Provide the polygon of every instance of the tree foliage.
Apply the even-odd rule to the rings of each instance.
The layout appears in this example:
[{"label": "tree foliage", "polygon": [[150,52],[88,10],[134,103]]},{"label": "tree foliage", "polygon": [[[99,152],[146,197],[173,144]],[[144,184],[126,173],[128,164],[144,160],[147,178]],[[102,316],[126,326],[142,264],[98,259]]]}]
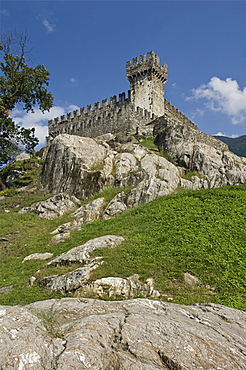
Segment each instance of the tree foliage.
[{"label": "tree foliage", "polygon": [[21,104],[24,110],[34,112],[34,107],[38,106],[42,112],[50,109],[53,104],[53,98],[52,94],[48,92],[47,87],[49,83],[49,74],[44,65],[38,65],[34,68],[27,65],[32,51],[28,48],[29,42],[29,38],[26,34],[14,32],[1,35],[0,54],[1,52],[0,73],[0,144],[1,148],[0,157],[0,166],[6,164],[19,151],[19,145],[23,145],[27,151],[32,151],[38,143],[38,139],[35,136],[35,128],[27,129],[16,125],[11,116],[11,111],[15,108],[17,104]]}]

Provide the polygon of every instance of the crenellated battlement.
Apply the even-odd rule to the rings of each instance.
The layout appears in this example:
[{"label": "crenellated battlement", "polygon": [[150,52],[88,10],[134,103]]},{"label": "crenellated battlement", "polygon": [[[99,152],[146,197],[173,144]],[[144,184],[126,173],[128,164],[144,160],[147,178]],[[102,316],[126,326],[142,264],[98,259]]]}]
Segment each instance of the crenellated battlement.
[{"label": "crenellated battlement", "polygon": [[127,77],[130,82],[130,87],[127,98],[124,92],[117,96],[115,95],[103,100],[55,118],[48,122],[49,137],[53,138],[60,134],[65,133],[75,135],[93,137],[108,133],[116,134],[120,132],[129,133],[141,132],[152,133],[152,127],[151,122],[155,119],[165,114],[171,119],[179,120],[191,126],[196,126],[170,103],[164,99],[164,84],[167,80],[168,76],[167,64],[160,65],[160,57],[152,51],[147,53],[126,62],[126,71]]},{"label": "crenellated battlement", "polygon": [[[120,93],[117,100],[116,95],[102,101],[101,106],[99,101],[95,103],[66,114],[48,121],[49,133],[50,137],[54,137],[60,134],[66,133],[74,135],[95,137],[109,132],[113,133],[124,132],[135,132],[137,127],[143,130],[144,126],[153,120],[156,116],[147,110],[140,107],[136,107],[130,100],[130,97],[126,98],[126,93]],[[151,128],[145,127],[146,133]]]},{"label": "crenellated battlement", "polygon": [[131,60],[126,62],[126,72],[127,78],[131,83],[141,78],[146,78],[147,76],[154,75],[160,79],[164,84],[168,78],[168,68],[167,64],[160,65],[160,57],[152,51],[147,53],[148,57],[147,59],[146,54],[140,55],[140,58],[136,57]]},{"label": "crenellated battlement", "polygon": [[177,120],[181,122],[187,126],[191,127],[195,129],[198,129],[198,127],[188,118],[179,110],[168,101],[165,98],[164,103],[165,111],[165,115],[166,115],[172,119]]},{"label": "crenellated battlement", "polygon": [[[87,105],[87,106],[74,111],[53,119],[48,122],[49,126],[52,129],[53,126],[64,122],[68,123],[78,119],[80,121],[86,120],[88,118],[93,116],[98,117],[104,113],[111,112],[117,108],[119,108],[129,103],[131,98],[126,98],[125,92],[118,94],[118,101],[116,95],[112,96],[109,100],[107,99],[102,100],[101,105],[100,102],[96,102],[92,105],[93,104]],[[128,90],[128,94],[130,97],[130,93]]]}]

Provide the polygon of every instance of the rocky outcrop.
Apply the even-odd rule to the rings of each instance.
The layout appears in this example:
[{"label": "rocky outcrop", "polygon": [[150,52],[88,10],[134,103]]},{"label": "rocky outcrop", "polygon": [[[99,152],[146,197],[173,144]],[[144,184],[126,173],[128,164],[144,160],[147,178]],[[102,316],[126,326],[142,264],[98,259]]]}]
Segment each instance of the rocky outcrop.
[{"label": "rocky outcrop", "polygon": [[112,184],[112,180],[106,170],[104,172],[96,169],[102,167],[103,165],[107,166],[111,153],[108,145],[102,141],[99,143],[90,138],[63,134],[56,137],[51,144],[47,153],[41,176],[41,182],[44,188],[47,192],[54,193],[66,192],[74,195],[80,199],[85,198],[99,191],[104,186]]},{"label": "rocky outcrop", "polygon": [[88,241],[84,244],[73,248],[57,257],[48,263],[45,267],[48,275],[49,267],[60,266],[66,266],[80,263],[81,266],[65,274],[46,276],[40,280],[39,285],[43,288],[62,294],[76,294],[82,296],[82,290],[77,294],[77,290],[88,285],[85,295],[99,296],[96,291],[91,289],[89,294],[89,286],[88,281],[89,281],[91,272],[103,262],[101,257],[90,258],[90,254],[94,251],[103,248],[114,248],[125,239],[121,236],[109,235],[95,238]]},{"label": "rocky outcrop", "polygon": [[89,240],[84,244],[80,246],[72,248],[71,250],[60,255],[48,263],[46,267],[54,266],[69,265],[75,263],[87,264],[89,258],[92,251],[104,248],[113,248],[123,241],[124,237],[112,235],[107,235],[103,236]]},{"label": "rocky outcrop", "polygon": [[147,279],[146,283],[142,283],[139,279],[139,274],[135,274],[127,278],[113,277],[107,277],[95,280],[89,283],[84,284],[79,288],[76,291],[74,295],[76,297],[91,297],[100,298],[121,299],[126,299],[133,298],[137,296],[153,298],[157,298],[160,297],[160,293],[154,289],[154,283],[152,278]]},{"label": "rocky outcrop", "polygon": [[179,174],[178,169],[164,158],[150,152],[142,146],[130,143],[119,145],[118,152],[110,148],[108,144],[100,139],[80,138],[82,137],[63,134],[56,137],[50,146],[43,169],[41,176],[41,181],[45,189],[53,194],[62,191],[73,194],[81,199],[98,191],[105,186],[112,185],[127,187],[136,187],[139,183],[157,179],[161,185],[159,187],[161,192],[170,192],[174,190],[179,182]]},{"label": "rocky outcrop", "polygon": [[46,252],[44,253],[33,253],[25,257],[22,262],[23,264],[26,261],[35,259],[36,261],[36,259],[41,260],[45,260],[53,257],[53,253]]},{"label": "rocky outcrop", "polygon": [[129,143],[117,144],[112,142],[112,134],[108,141],[112,147],[105,141],[100,138],[94,139],[63,134],[56,137],[50,145],[41,176],[41,181],[45,189],[52,193],[63,191],[67,193],[75,195],[81,199],[97,192],[101,189],[110,185],[122,187],[133,187],[129,194],[123,194],[120,201],[118,195],[107,207],[106,217],[103,216],[104,207],[103,200],[98,199],[86,206],[81,207],[74,215],[76,221],[73,223],[82,225],[99,218],[111,217],[123,212],[126,208],[139,206],[139,204],[148,202],[159,196],[173,192],[177,187],[180,181],[180,173],[177,167],[164,158],[153,153],[140,145]]},{"label": "rocky outcrop", "polygon": [[28,212],[36,214],[41,218],[47,219],[51,220],[63,215],[67,212],[73,211],[80,206],[80,202],[75,196],[71,196],[65,193],[61,193],[54,196],[46,200],[35,203],[29,207],[25,207],[21,209],[18,213],[24,214]]},{"label": "rocky outcrop", "polygon": [[[197,184],[193,183],[192,189],[198,186],[205,188],[208,187],[212,188],[227,185],[237,185],[246,183],[246,158],[239,157],[230,152],[226,144],[209,135],[202,133],[195,128],[189,127],[176,120],[172,120],[164,116],[156,120],[154,129],[155,141],[161,151],[165,151],[171,159],[175,161],[178,165],[184,167],[188,172],[197,171],[203,178],[199,180],[195,180]],[[183,185],[191,185],[183,182]]]},{"label": "rocky outcrop", "polygon": [[[64,134],[56,137],[50,145],[41,176],[41,181],[46,191],[53,193],[63,191],[83,199],[108,186],[131,188],[130,192],[119,192],[107,205],[104,198],[99,198],[80,208],[73,214],[73,220],[59,227],[54,233],[58,232],[62,233],[75,230],[80,230],[81,226],[98,219],[108,219],[116,216],[128,209],[153,200],[160,196],[169,194],[175,191],[179,185],[184,188],[192,190],[230,185],[246,184],[246,159],[237,156],[228,150],[227,145],[213,137],[200,132],[195,126],[188,126],[176,120],[164,116],[155,120],[154,136],[156,136],[155,141],[161,151],[165,151],[173,163],[141,146],[130,142],[117,142],[115,137],[111,134],[93,139]],[[21,210],[20,212],[32,211],[42,217],[54,217],[63,214],[55,210],[53,198],[46,201],[47,205],[43,202]],[[189,180],[182,177],[187,172],[196,172]],[[52,209],[53,216],[43,216],[48,212],[41,207]],[[64,240],[63,236],[55,237],[55,242]]]},{"label": "rocky outcrop", "polygon": [[15,161],[15,162],[25,160],[27,160],[31,158],[31,155],[30,154],[26,152],[24,152],[20,153],[20,154],[16,156]]},{"label": "rocky outcrop", "polygon": [[82,206],[79,208],[73,213],[72,214],[73,220],[59,226],[58,229],[55,230],[51,233],[64,233],[68,231],[73,231],[82,229],[79,227],[81,226],[99,219],[102,218],[103,212],[104,214],[104,209],[105,199],[102,197],[100,197],[87,204],[86,206]]},{"label": "rocky outcrop", "polygon": [[71,294],[76,297],[86,297],[124,299],[132,298],[138,296],[156,298],[160,296],[160,293],[154,289],[154,283],[153,279],[149,279],[144,283],[139,280],[139,276],[136,274],[127,278],[113,277],[107,277],[93,281],[91,281],[90,276],[91,272],[104,262],[101,257],[90,258],[91,252],[97,249],[106,248],[106,247],[113,248],[123,241],[123,237],[112,235],[107,235],[90,240],[83,245],[74,248],[50,261],[46,266],[47,274],[49,267],[53,266],[70,265],[80,263],[81,266],[71,271],[64,274],[47,276],[41,279],[39,283],[41,287],[64,295],[67,294]]},{"label": "rocky outcrop", "polygon": [[99,300],[68,298],[53,300],[38,302],[23,307],[0,306],[0,317],[1,321],[0,334],[1,341],[0,364],[1,369],[32,369],[39,370],[90,369],[95,370],[102,369],[113,370],[117,369],[128,370],[152,370],[177,369],[181,370],[210,369],[241,370],[245,368],[246,356],[245,338],[246,334],[245,329],[246,316],[245,312],[215,304],[198,304],[191,306],[184,306],[145,299],[107,302]]}]

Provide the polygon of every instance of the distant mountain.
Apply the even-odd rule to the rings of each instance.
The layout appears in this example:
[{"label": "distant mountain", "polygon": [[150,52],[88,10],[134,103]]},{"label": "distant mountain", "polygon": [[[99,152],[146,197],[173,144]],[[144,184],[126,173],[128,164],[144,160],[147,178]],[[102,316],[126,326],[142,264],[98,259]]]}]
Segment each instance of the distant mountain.
[{"label": "distant mountain", "polygon": [[227,144],[230,150],[234,153],[239,156],[246,157],[246,135],[244,135],[237,138],[231,138],[223,136],[214,136],[218,139],[222,141]]}]

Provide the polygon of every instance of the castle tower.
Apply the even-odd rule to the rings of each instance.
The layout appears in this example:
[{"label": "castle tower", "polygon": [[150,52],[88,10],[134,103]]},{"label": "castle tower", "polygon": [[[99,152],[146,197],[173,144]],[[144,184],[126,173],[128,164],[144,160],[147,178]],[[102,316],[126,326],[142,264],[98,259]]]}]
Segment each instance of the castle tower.
[{"label": "castle tower", "polygon": [[146,59],[146,55],[144,54],[140,56],[140,61],[138,61],[138,57],[132,59],[132,62],[127,60],[126,65],[126,72],[127,78],[130,83],[130,96],[131,100],[135,105],[135,107],[139,106],[139,107],[147,110],[153,114],[160,116],[164,115],[164,84],[167,80],[168,77],[167,64],[160,65],[160,58],[152,51],[148,53],[148,59]]}]

